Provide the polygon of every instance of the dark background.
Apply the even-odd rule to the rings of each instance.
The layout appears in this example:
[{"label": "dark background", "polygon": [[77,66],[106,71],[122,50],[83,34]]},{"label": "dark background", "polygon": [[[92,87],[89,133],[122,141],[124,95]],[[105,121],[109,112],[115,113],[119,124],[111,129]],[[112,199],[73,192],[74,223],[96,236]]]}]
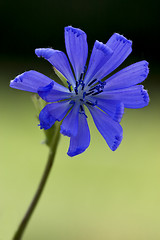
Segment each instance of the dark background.
[{"label": "dark background", "polygon": [[91,1],[83,0],[79,1],[49,0],[41,1],[43,0],[25,0],[21,1],[1,0],[0,3],[1,43],[1,49],[0,54],[7,56],[15,55],[20,57],[25,56],[33,57],[34,49],[38,47],[46,47],[51,46],[56,49],[64,50],[63,27],[69,25],[81,28],[87,33],[88,37],[89,49],[91,49],[95,40],[106,42],[109,37],[115,32],[122,34],[133,41],[133,57],[144,58],[148,60],[151,64],[159,61],[159,54],[156,54],[159,48],[159,40],[160,34],[159,30],[160,22],[159,13],[160,15],[159,6],[160,6],[159,1],[139,0],[131,1],[123,0],[119,1],[107,0]]}]

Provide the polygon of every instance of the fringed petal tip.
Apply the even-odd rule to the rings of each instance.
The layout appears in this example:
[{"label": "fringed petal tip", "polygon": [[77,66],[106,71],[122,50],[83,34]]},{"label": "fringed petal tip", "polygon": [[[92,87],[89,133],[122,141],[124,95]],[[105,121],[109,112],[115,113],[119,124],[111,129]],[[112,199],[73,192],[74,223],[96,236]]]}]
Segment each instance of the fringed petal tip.
[{"label": "fringed petal tip", "polygon": [[29,70],[31,71],[27,71],[19,75],[14,79],[10,81],[10,87],[14,87],[14,83],[22,83],[25,76],[26,75],[30,74],[31,73],[35,71]]},{"label": "fringed petal tip", "polygon": [[117,106],[115,114],[113,118],[113,120],[119,122],[119,124],[121,120],[124,113],[124,104],[123,103],[119,103]]},{"label": "fringed petal tip", "polygon": [[56,50],[54,50],[51,48],[39,48],[35,49],[35,54],[39,57],[43,57],[47,60],[48,59],[52,56],[55,51]]},{"label": "fringed petal tip", "polygon": [[141,74],[142,78],[143,76],[145,80],[146,79],[149,73],[149,66],[148,68],[149,63],[148,62],[144,60],[145,61],[141,61],[143,62],[144,70],[145,71]]},{"label": "fringed petal tip", "polygon": [[64,135],[65,136],[71,137],[74,136],[73,134],[69,129],[67,130],[64,128],[63,128],[62,124],[61,127],[60,133]]},{"label": "fringed petal tip", "polygon": [[113,53],[112,49],[105,44],[103,44],[103,43],[98,41],[97,39],[95,42],[95,43],[94,47],[99,50],[103,52],[103,53],[108,55],[109,53],[111,55]]},{"label": "fringed petal tip", "polygon": [[78,148],[74,151],[72,151],[68,150],[67,154],[69,155],[67,156],[73,157],[82,153],[86,150],[87,147],[83,148],[79,148],[81,147]]},{"label": "fringed petal tip", "polygon": [[46,130],[52,127],[52,126],[55,122],[55,120],[51,114],[48,114],[50,113],[42,110],[39,115],[40,124],[37,126],[40,126],[40,129],[42,129]]},{"label": "fringed petal tip", "polygon": [[15,83],[17,82],[16,77],[15,79],[10,81],[10,85],[8,85],[12,88],[15,88]]},{"label": "fringed petal tip", "polygon": [[41,123],[37,125],[41,128],[39,129],[42,129],[47,130],[52,127],[52,125],[55,123],[49,122],[49,121],[48,119],[48,123],[44,122],[39,122]]},{"label": "fringed petal tip", "polygon": [[70,138],[70,143],[69,148],[67,154],[71,157],[75,156],[84,152],[88,147],[90,143],[90,134],[89,127],[87,121],[87,119],[85,113],[83,114],[79,114],[79,121],[77,135]]},{"label": "fringed petal tip", "polygon": [[114,32],[113,37],[114,35],[117,41],[123,41],[121,42],[126,43],[130,45],[131,46],[132,45],[132,41],[130,40],[129,40],[122,35],[118,34],[119,33],[115,33]]},{"label": "fringed petal tip", "polygon": [[65,31],[67,32],[72,31],[76,36],[77,34],[77,38],[78,37],[83,34],[85,34],[85,32],[78,28],[75,28],[71,26],[67,26],[66,28],[65,26]]},{"label": "fringed petal tip", "polygon": [[[144,106],[147,106],[149,104],[150,98],[149,100],[149,95],[147,91],[147,89],[146,91],[142,85],[142,87],[141,94],[144,100]],[[142,107],[143,107],[143,106],[142,105]]]},{"label": "fringed petal tip", "polygon": [[28,71],[27,71],[19,75],[13,80],[10,83],[10,87],[21,90],[31,92],[37,93],[37,90],[41,87],[43,87],[51,83],[52,81],[54,84],[54,81],[46,76],[36,71],[32,70]]},{"label": "fringed petal tip", "polygon": [[15,79],[10,81],[10,86],[11,88],[14,84],[15,83],[19,82],[23,82],[23,75],[26,73],[21,73],[23,74],[18,75]]},{"label": "fringed petal tip", "polygon": [[115,151],[119,146],[123,138],[123,135],[118,135],[116,136],[115,137],[114,142],[111,148],[112,151]]}]

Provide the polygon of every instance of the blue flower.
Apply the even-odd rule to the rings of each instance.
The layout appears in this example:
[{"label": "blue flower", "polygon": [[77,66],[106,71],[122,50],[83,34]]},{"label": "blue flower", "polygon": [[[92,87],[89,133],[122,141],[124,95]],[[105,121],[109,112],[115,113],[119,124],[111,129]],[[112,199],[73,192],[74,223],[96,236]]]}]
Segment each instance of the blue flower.
[{"label": "blue flower", "polygon": [[132,42],[123,36],[116,33],[112,35],[106,44],[95,41],[87,69],[86,64],[88,53],[87,36],[82,30],[69,26],[65,28],[65,42],[68,59],[64,52],[48,48],[40,48],[35,50],[36,56],[45,58],[52,64],[58,76],[66,80],[68,87],[63,86],[40,73],[32,70],[25,72],[17,77],[10,83],[10,87],[39,94],[42,99],[49,103],[42,110],[39,115],[40,127],[46,130],[50,128],[55,122],[63,120],[61,126],[61,133],[71,138],[68,153],[69,156],[74,156],[85,151],[90,143],[90,133],[87,121],[86,108],[88,108],[91,115],[97,128],[107,143],[111,150],[115,151],[121,142],[123,136],[122,129],[120,122],[124,112],[124,108],[142,108],[149,104],[149,97],[147,92],[142,85],[136,85],[145,80],[148,74],[148,63],[145,61],[138,62],[127,67],[106,79],[106,76],[116,69],[128,56],[132,50]]}]

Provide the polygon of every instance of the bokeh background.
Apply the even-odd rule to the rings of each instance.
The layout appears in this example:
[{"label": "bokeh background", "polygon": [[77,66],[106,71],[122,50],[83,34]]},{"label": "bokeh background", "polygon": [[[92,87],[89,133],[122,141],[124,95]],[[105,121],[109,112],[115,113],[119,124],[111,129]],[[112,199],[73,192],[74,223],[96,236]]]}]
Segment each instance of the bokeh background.
[{"label": "bokeh background", "polygon": [[64,26],[71,25],[82,29],[88,34],[88,41],[90,52],[96,39],[105,43],[114,32],[122,34],[133,41],[133,52],[120,68],[143,59],[148,60],[150,64],[150,74],[144,84],[150,95],[151,100],[149,106],[143,109],[133,110],[126,109],[122,122],[124,130],[124,138],[120,147],[116,152],[112,152],[96,129],[91,119],[89,121],[91,132],[91,144],[87,151],[79,156],[70,159],[66,154],[70,139],[62,136],[60,142],[54,167],[49,178],[46,188],[24,235],[23,240],[107,240],[160,240],[160,142],[159,137],[160,131],[159,90],[160,86],[159,55],[160,20],[159,15],[159,1],[139,0],[130,1],[124,0],[92,0],[70,1],[60,0],[26,0],[20,1],[0,0],[0,81],[1,85],[0,104],[1,109],[0,124],[0,144],[1,148],[0,155],[0,240],[10,240],[18,225],[35,191],[44,167],[47,158],[48,150],[46,146],[42,144],[44,138],[43,131],[39,130],[34,107],[31,100],[31,94],[8,88],[9,81],[19,74],[27,70],[33,69],[41,72],[54,79],[53,69],[48,62],[35,56],[34,49],[38,47],[51,47],[65,51],[63,32]]}]

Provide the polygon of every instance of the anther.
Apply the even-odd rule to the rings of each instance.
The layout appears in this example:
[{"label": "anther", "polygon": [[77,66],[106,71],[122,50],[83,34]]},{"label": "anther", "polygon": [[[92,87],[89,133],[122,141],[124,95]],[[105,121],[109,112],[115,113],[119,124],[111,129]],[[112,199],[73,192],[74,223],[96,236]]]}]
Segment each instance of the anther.
[{"label": "anther", "polygon": [[98,81],[99,84],[102,89],[103,89],[106,84],[106,82]]},{"label": "anther", "polygon": [[94,91],[93,91],[86,93],[86,96],[90,95],[94,93]]},{"label": "anther", "polygon": [[92,88],[88,90],[91,91],[92,91],[97,88],[95,87]]},{"label": "anther", "polygon": [[80,76],[80,79],[78,80],[82,80],[83,78],[84,73],[82,72]]},{"label": "anther", "polygon": [[87,101],[86,100],[86,104],[93,106],[97,105],[97,101],[95,101],[95,103]]},{"label": "anther", "polygon": [[78,91],[79,83],[80,82],[76,81],[76,85],[75,90],[76,95],[78,95]]},{"label": "anther", "polygon": [[84,66],[84,71],[83,72],[85,73],[87,69],[87,66]]},{"label": "anther", "polygon": [[82,105],[80,105],[80,109],[79,113],[81,114],[85,114],[84,115],[87,119],[87,114],[86,116],[84,109]]},{"label": "anther", "polygon": [[102,90],[101,90],[97,92],[92,94],[94,97],[94,95],[98,95],[100,93],[104,91]]},{"label": "anther", "polygon": [[69,91],[71,92],[71,83],[70,85],[69,81],[67,81]]},{"label": "anther", "polygon": [[79,84],[77,80],[76,83],[76,88],[78,88]]},{"label": "anther", "polygon": [[80,111],[83,112],[84,112],[84,109],[82,105],[80,105]]},{"label": "anther", "polygon": [[85,85],[82,81],[82,85],[81,83],[82,87],[82,91],[83,90]]},{"label": "anther", "polygon": [[83,80],[84,75],[87,69],[87,66],[84,66],[84,70],[83,71],[80,75],[80,80],[79,78],[80,81]]},{"label": "anther", "polygon": [[98,85],[94,88],[99,92],[101,87],[102,86]]},{"label": "anther", "polygon": [[78,95],[78,91],[77,87],[75,87],[75,91],[76,95]]},{"label": "anther", "polygon": [[83,92],[83,100],[85,98],[86,94],[86,92]]},{"label": "anther", "polygon": [[93,80],[87,85],[90,86],[98,80],[96,79]]}]

